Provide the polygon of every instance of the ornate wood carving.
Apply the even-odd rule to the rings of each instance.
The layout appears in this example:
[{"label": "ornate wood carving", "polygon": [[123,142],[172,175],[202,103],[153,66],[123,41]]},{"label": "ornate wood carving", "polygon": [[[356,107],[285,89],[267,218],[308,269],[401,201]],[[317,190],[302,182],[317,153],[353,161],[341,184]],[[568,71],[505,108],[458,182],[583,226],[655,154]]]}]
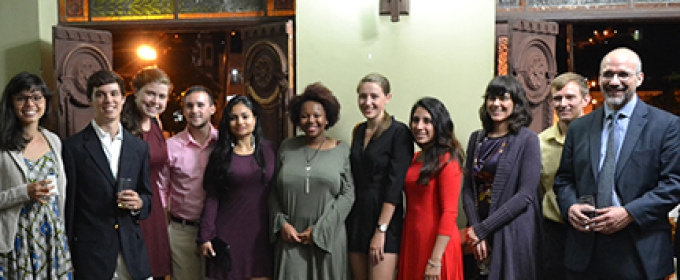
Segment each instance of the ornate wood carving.
[{"label": "ornate wood carving", "polygon": [[84,0],[67,0],[65,6],[65,11],[67,16],[70,17],[80,17],[84,16]]},{"label": "ornate wood carving", "polygon": [[[530,104],[530,110],[534,118],[530,128],[536,132],[540,132],[552,124],[552,109],[549,96],[550,84],[557,73],[557,67],[555,55],[555,43],[559,28],[556,22],[540,22],[524,20],[514,20],[507,23],[499,23],[497,27],[497,48],[498,74],[504,74],[502,70],[508,70],[507,74],[515,76],[524,87],[527,99]],[[507,61],[507,69],[502,66],[502,61]]]},{"label": "ornate wood carving", "polygon": [[61,137],[67,137],[79,131],[87,125],[94,115],[90,108],[90,103],[86,91],[86,81],[89,76],[100,69],[112,69],[112,36],[110,32],[90,30],[57,26],[53,28],[55,62],[57,74],[58,131]]},{"label": "ornate wood carving", "polygon": [[275,142],[277,146],[283,140],[293,135],[293,128],[288,120],[287,111],[287,105],[294,92],[290,83],[291,53],[292,28],[287,28],[287,23],[275,23],[242,30],[244,49],[246,49],[244,70],[246,93],[258,105],[260,113],[260,120],[265,137]]}]

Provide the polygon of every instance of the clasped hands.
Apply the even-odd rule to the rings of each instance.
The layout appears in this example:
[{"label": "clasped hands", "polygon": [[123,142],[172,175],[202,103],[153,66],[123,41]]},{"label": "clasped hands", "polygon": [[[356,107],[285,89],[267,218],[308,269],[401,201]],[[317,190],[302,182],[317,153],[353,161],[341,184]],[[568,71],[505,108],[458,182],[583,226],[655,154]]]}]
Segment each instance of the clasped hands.
[{"label": "clasped hands", "polygon": [[138,193],[132,190],[127,189],[118,193],[117,198],[117,203],[119,208],[127,209],[135,211],[139,210],[143,207],[143,202],[139,196]]},{"label": "clasped hands", "polygon": [[[629,214],[625,208],[620,206],[612,206],[599,209],[595,209],[592,205],[576,203],[571,206],[568,211],[568,219],[573,228],[581,232],[587,233],[592,232],[598,232],[604,234],[612,234],[621,230],[634,221],[633,217]],[[592,218],[584,213],[592,213],[593,211],[596,215]]]},{"label": "clasped hands", "polygon": [[299,234],[296,229],[289,223],[287,223],[282,227],[281,231],[281,236],[284,241],[290,243],[299,243],[303,244],[308,245],[314,244],[312,237],[312,227],[308,227],[306,230]]},{"label": "clasped hands", "polygon": [[481,261],[485,259],[489,256],[489,249],[486,240],[480,240],[474,231],[473,227],[468,227],[464,229],[464,238],[463,243],[468,246],[472,249],[476,260]]}]

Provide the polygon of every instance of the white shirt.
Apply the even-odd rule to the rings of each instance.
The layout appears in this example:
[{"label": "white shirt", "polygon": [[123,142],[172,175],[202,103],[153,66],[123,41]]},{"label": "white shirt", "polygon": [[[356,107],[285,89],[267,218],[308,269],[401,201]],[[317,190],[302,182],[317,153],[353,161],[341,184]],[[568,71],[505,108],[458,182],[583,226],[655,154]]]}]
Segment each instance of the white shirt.
[{"label": "white shirt", "polygon": [[105,132],[93,119],[91,123],[102,145],[103,150],[108,160],[114,179],[117,179],[120,156],[123,138],[122,125],[118,122],[118,131],[116,135],[112,137],[109,133]]}]

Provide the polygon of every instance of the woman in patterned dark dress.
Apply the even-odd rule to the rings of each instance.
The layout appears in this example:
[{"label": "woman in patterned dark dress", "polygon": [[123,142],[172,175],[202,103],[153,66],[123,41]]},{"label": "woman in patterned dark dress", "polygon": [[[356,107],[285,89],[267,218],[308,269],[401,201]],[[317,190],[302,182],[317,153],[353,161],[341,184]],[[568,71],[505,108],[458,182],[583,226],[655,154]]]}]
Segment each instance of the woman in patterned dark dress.
[{"label": "woman in patterned dark dress", "polygon": [[[206,196],[198,240],[201,253],[208,258],[207,267],[207,276],[214,279],[271,279],[273,272],[273,247],[269,240],[269,231],[267,202],[276,161],[274,144],[263,138],[258,114],[250,100],[242,95],[231,99],[223,112],[219,128],[217,145],[211,154],[205,171],[204,182]],[[229,245],[231,252],[231,270],[220,261],[221,257],[215,255],[215,237]]]},{"label": "woman in patterned dark dress", "polygon": [[487,87],[480,113],[483,129],[471,134],[467,147],[466,174],[463,186],[463,203],[470,227],[466,228],[467,240],[473,248],[479,271],[472,276],[484,279],[516,279],[527,280],[538,279],[540,248],[539,222],[542,218],[540,209],[541,205],[539,186],[541,162],[538,138],[536,134],[527,128],[532,119],[527,109],[528,105],[522,85],[515,78],[508,76],[498,76],[493,79]]},{"label": "woman in patterned dark dress", "polygon": [[150,216],[145,220],[139,221],[145,243],[153,277],[157,279],[163,279],[172,273],[171,256],[164,205],[159,190],[159,174],[167,159],[167,151],[165,139],[156,117],[164,112],[167,104],[169,94],[173,86],[167,75],[161,69],[150,67],[142,70],[134,76],[132,83],[134,94],[127,97],[122,114],[121,120],[122,126],[136,136],[140,137],[149,144],[150,160],[149,179],[153,191],[152,204],[152,210]]},{"label": "woman in patterned dark dress", "polygon": [[382,279],[393,280],[395,274],[400,246],[403,218],[403,187],[405,175],[413,156],[413,142],[408,126],[396,120],[384,110],[392,97],[389,80],[381,74],[373,73],[362,78],[357,87],[359,109],[367,120],[359,124],[354,131],[350,156],[352,173],[355,184],[355,202],[346,222],[353,280]]},{"label": "woman in patterned dark dress", "polygon": [[35,75],[24,72],[13,77],[5,89],[0,102],[0,187],[0,234],[0,279],[72,279],[72,266],[65,233],[63,212],[66,184],[61,154],[61,143],[58,136],[39,126],[46,119],[52,95],[41,78]]}]

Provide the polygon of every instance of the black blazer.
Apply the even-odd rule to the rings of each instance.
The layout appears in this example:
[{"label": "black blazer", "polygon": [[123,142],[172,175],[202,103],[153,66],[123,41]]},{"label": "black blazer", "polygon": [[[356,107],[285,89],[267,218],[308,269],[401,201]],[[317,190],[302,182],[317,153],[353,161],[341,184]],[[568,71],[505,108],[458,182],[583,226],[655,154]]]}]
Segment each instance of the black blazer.
[{"label": "black blazer", "polygon": [[76,279],[111,279],[116,268],[118,253],[122,254],[133,279],[144,279],[151,276],[146,250],[139,226],[139,220],[148,218],[150,212],[152,191],[149,182],[149,149],[147,143],[123,129],[123,140],[119,163],[118,178],[131,178],[134,189],[143,201],[143,206],[138,215],[132,215],[131,211],[117,208],[117,185],[98,137],[93,127],[89,125],[83,130],[63,141],[63,157],[67,180],[66,196],[66,227]]},{"label": "black blazer", "polygon": [[[680,202],[680,118],[646,104],[639,99],[630,119],[625,138],[620,151],[616,169],[615,187],[622,205],[635,220],[623,230],[635,241],[636,252],[629,253],[639,255],[646,274],[649,279],[661,279],[673,272],[673,252],[671,240],[671,229],[668,218],[668,212]],[[597,194],[597,180],[604,109],[601,108],[572,122],[568,131],[559,168],[555,179],[554,188],[565,223],[569,225],[568,210],[571,205],[577,202],[579,195]],[[566,267],[575,271],[582,271],[587,268],[593,255],[595,234],[578,232],[571,227],[567,234],[565,262]],[[618,269],[633,269],[626,267],[622,267]]]}]

